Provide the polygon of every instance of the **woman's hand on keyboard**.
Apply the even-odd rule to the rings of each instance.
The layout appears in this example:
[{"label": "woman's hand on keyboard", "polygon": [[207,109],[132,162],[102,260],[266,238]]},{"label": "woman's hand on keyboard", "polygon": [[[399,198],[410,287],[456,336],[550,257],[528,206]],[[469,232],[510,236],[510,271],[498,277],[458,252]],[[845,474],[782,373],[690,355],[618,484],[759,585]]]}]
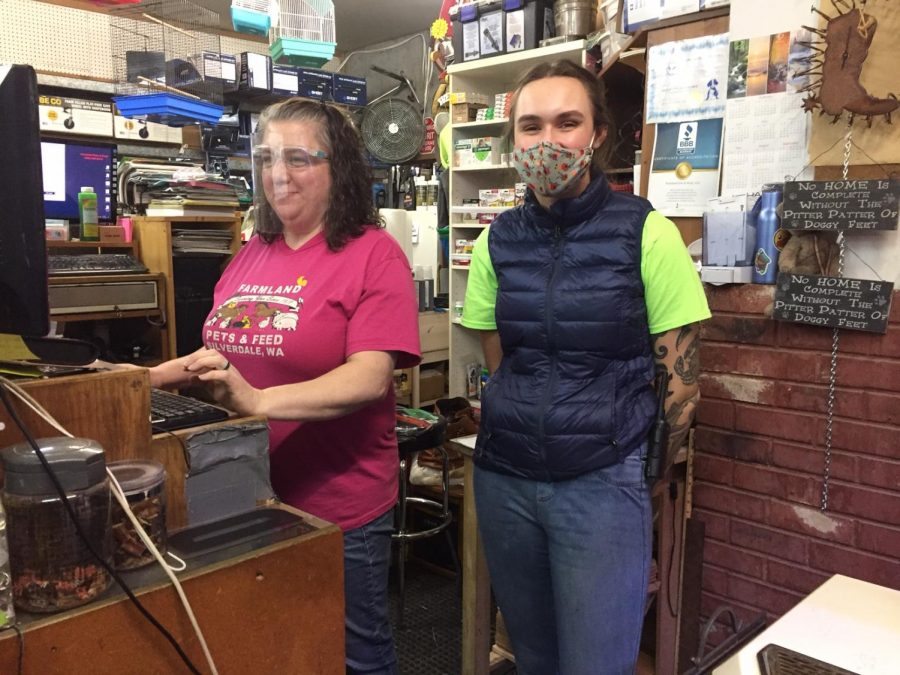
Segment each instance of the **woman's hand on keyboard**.
[{"label": "woman's hand on keyboard", "polygon": [[249,415],[256,414],[259,407],[261,392],[249,384],[240,373],[225,357],[214,350],[203,349],[185,358],[185,370],[195,375],[196,379],[206,384],[215,401],[224,407],[240,414]]}]

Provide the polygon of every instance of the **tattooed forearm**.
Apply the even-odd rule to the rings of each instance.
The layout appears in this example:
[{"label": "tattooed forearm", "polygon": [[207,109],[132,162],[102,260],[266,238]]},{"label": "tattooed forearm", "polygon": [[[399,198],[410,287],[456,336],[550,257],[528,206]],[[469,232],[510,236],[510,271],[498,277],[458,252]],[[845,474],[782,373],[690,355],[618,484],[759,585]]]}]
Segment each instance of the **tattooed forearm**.
[{"label": "tattooed forearm", "polygon": [[684,347],[683,355],[678,356],[674,365],[674,372],[681,380],[686,385],[692,385],[697,384],[700,370],[699,361],[699,341],[696,332],[691,332],[686,337],[683,333],[679,335],[677,344],[681,342],[683,336],[690,340]]},{"label": "tattooed forearm", "polygon": [[691,324],[652,336],[654,358],[658,365],[666,369],[670,377],[665,397],[666,417],[669,427],[669,459],[673,457],[684,441],[691,425],[696,407],[699,401],[699,332],[697,324]]},{"label": "tattooed forearm", "polygon": [[663,344],[662,337],[668,335],[668,333],[663,333],[653,337],[652,345],[653,349],[653,353],[656,360],[659,361],[663,360],[667,356],[669,351],[667,347]]},{"label": "tattooed forearm", "polygon": [[667,407],[666,418],[670,428],[669,435],[668,455],[669,459],[673,458],[684,442],[692,423],[695,409],[699,399],[699,393],[686,400],[682,401],[674,401]]}]

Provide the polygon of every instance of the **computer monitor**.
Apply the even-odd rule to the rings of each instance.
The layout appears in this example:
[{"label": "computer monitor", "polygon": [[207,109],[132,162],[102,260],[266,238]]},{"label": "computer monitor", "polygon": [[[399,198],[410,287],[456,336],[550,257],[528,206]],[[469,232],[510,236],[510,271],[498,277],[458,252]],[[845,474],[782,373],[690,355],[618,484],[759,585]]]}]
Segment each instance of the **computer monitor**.
[{"label": "computer monitor", "polygon": [[44,337],[49,331],[48,282],[44,219],[44,207],[36,75],[31,66],[0,64],[0,333]]},{"label": "computer monitor", "polygon": [[109,144],[68,139],[45,139],[40,142],[42,156],[44,212],[45,218],[78,220],[79,216],[77,195],[82,187],[92,186],[97,196],[98,220],[110,222],[115,221],[116,207],[116,169],[117,157],[115,144]]}]

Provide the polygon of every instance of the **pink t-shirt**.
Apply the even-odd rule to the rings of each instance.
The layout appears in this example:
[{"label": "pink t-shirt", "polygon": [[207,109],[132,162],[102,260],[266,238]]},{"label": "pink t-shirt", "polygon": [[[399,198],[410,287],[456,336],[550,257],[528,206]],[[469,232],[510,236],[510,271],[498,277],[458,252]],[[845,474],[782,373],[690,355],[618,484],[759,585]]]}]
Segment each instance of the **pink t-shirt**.
[{"label": "pink t-shirt", "polygon": [[[254,236],[230,264],[215,287],[214,308],[204,326],[204,344],[223,353],[253,386],[260,388],[305,381],[321,376],[346,362],[348,356],[361,351],[397,351],[397,367],[412,367],[420,358],[417,305],[409,263],[396,241],[382,229],[370,228],[360,237],[349,240],[342,250],[331,253],[321,233],[294,251],[280,239],[268,245]],[[284,502],[339,525],[344,530],[356,528],[388,510],[396,502],[399,459],[395,434],[395,399],[392,391],[384,399],[338,419],[316,422],[270,421],[270,459],[273,488]]]}]

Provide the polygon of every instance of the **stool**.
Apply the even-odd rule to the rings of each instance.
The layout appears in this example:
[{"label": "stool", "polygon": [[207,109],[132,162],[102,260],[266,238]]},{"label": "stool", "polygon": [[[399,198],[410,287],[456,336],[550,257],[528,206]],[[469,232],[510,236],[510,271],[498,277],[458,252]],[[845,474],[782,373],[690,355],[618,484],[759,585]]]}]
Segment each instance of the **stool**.
[{"label": "stool", "polygon": [[[399,491],[396,524],[392,539],[398,542],[398,573],[399,591],[397,624],[402,628],[404,619],[405,579],[405,556],[408,542],[433,536],[443,532],[447,538],[457,576],[459,576],[459,565],[452,540],[447,529],[452,520],[452,514],[449,509],[449,457],[441,445],[447,424],[443,418],[439,418],[439,422],[422,432],[411,435],[398,437],[398,447],[400,460],[399,479]],[[437,449],[442,459],[441,501],[422,497],[408,495],[408,466],[414,453],[431,448]],[[407,508],[408,504],[416,504],[434,513],[439,519],[438,524],[430,529],[411,531],[407,529]]]}]

